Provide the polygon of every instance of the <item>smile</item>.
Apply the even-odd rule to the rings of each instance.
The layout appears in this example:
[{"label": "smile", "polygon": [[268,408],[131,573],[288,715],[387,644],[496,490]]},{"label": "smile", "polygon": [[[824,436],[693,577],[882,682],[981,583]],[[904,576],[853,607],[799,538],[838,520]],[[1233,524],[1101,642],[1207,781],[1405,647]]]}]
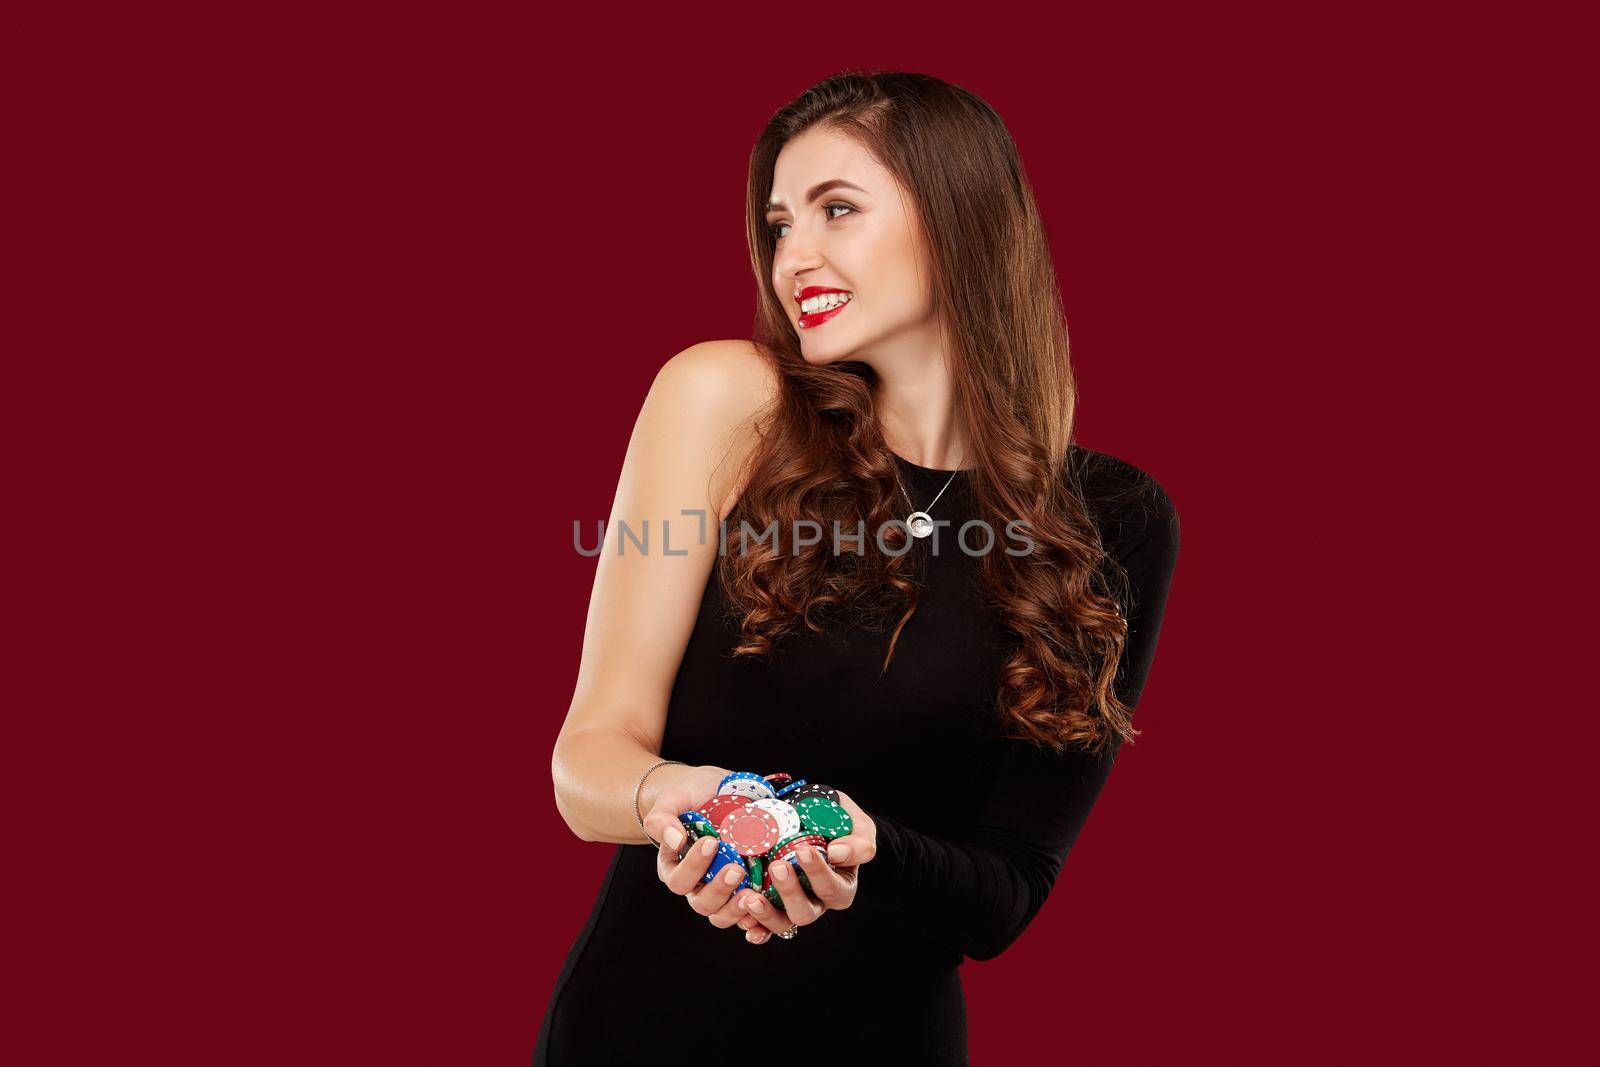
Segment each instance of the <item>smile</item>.
[{"label": "smile", "polygon": [[826,322],[837,316],[850,302],[852,298],[849,294],[830,294],[804,301],[801,307],[811,309],[802,313],[799,319],[799,326],[803,329],[813,328]]}]

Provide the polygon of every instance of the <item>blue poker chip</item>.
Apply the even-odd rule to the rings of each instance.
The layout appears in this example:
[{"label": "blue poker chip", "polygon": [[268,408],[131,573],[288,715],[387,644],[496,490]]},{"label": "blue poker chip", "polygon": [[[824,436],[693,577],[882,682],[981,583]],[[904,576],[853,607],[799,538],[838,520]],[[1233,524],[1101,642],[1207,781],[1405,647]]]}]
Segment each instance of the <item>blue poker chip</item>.
[{"label": "blue poker chip", "polygon": [[804,779],[799,779],[793,781],[785,787],[777,791],[776,797],[786,798],[792,793],[797,790],[805,787],[808,782]]},{"label": "blue poker chip", "polygon": [[[712,858],[709,866],[703,878],[704,882],[709,884],[719,875],[722,869],[731,863],[743,867],[743,857],[728,843],[724,841],[719,841],[717,853]],[[734,891],[751,887],[747,869],[745,875],[738,886],[734,887]]]},{"label": "blue poker chip", "polygon": [[735,771],[726,776],[719,784],[718,795],[736,795],[750,800],[774,798],[777,794],[771,784],[762,776],[753,772]]}]

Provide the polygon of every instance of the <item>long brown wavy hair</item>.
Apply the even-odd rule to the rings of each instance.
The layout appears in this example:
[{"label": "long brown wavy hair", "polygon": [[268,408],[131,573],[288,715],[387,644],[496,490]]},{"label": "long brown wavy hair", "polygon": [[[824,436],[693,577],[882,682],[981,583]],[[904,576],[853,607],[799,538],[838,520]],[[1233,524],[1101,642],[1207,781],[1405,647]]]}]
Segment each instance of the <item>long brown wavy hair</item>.
[{"label": "long brown wavy hair", "polygon": [[[918,607],[918,581],[904,526],[889,525],[882,540],[893,552],[875,551],[873,532],[898,519],[894,461],[874,412],[875,371],[858,360],[811,366],[771,281],[775,241],[764,219],[777,158],[785,143],[816,126],[855,137],[907,189],[932,262],[935,314],[942,317],[973,506],[997,534],[1013,519],[1027,521],[1032,554],[1012,556],[996,548],[979,557],[981,580],[1012,644],[1003,667],[996,707],[1004,733],[1051,747],[1102,750],[1114,733],[1129,741],[1139,735],[1112,688],[1128,629],[1116,596],[1127,577],[1106,552],[1082,498],[1080,479],[1070,458],[1076,399],[1066,323],[1044,227],[1013,140],[998,114],[974,92],[918,73],[848,70],[820,82],[776,112],[753,147],[748,174],[747,239],[760,294],[752,341],[779,372],[779,393],[764,414],[734,516],[762,532],[776,521],[780,538],[721,555],[722,580],[742,633],[733,655],[770,655],[783,635],[803,625],[815,633],[835,623],[875,625],[900,610],[882,667],[887,670],[900,634]],[[786,545],[781,535],[801,519],[850,533],[865,516],[867,533],[862,552],[834,552],[830,535],[814,546]]]}]

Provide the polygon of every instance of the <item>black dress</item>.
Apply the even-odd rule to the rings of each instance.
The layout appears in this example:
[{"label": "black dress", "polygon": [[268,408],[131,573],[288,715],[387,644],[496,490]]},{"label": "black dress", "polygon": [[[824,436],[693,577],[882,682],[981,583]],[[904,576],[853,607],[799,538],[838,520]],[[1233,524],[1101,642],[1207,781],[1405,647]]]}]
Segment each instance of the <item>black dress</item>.
[{"label": "black dress", "polygon": [[[562,968],[536,1043],[534,1065],[705,1064],[720,1055],[758,1055],[804,1036],[828,1063],[966,1064],[965,1000],[958,972],[963,957],[991,960],[1015,940],[1040,909],[1115,760],[1115,745],[1100,757],[1056,753],[996,736],[993,712],[1005,644],[995,614],[979,595],[976,560],[959,550],[953,536],[972,511],[965,475],[958,475],[931,514],[954,524],[940,529],[938,554],[923,540],[922,598],[885,675],[877,677],[889,634],[860,630],[786,636],[773,662],[728,658],[738,626],[725,615],[722,585],[715,564],[671,695],[661,757],[763,773],[784,771],[846,791],[877,823],[879,852],[861,871],[856,903],[800,929],[793,940],[751,945],[738,927],[719,931],[659,882],[653,845],[617,846],[591,912]],[[1151,476],[1112,456],[1073,446],[1084,497],[1107,547],[1128,571],[1130,637],[1115,689],[1124,704],[1135,705],[1149,673],[1179,546],[1179,522],[1169,497]],[[907,490],[923,508],[951,475],[898,460]],[[735,551],[739,514],[736,507],[727,527]]]}]

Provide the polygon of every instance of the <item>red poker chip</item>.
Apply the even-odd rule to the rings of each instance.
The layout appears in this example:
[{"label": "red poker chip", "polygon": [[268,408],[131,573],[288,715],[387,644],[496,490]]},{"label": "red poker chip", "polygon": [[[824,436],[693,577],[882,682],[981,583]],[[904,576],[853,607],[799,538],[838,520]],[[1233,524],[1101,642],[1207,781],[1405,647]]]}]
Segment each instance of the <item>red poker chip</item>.
[{"label": "red poker chip", "polygon": [[743,856],[760,856],[770,851],[779,838],[780,829],[776,820],[771,814],[762,809],[744,805],[741,809],[728,814],[718,827],[718,836]]},{"label": "red poker chip", "polygon": [[722,794],[714,798],[700,810],[713,827],[719,828],[719,836],[721,823],[731,814],[748,806],[750,802],[748,798],[735,794]]},{"label": "red poker chip", "polygon": [[797,855],[799,850],[803,847],[811,846],[820,848],[825,855],[829,840],[821,835],[813,834],[808,834],[793,839],[772,855],[771,862],[786,860]]},{"label": "red poker chip", "polygon": [[777,860],[784,859],[798,855],[801,849],[805,847],[812,847],[821,848],[825,853],[828,843],[828,839],[819,837],[795,839],[773,855],[770,859]]}]

